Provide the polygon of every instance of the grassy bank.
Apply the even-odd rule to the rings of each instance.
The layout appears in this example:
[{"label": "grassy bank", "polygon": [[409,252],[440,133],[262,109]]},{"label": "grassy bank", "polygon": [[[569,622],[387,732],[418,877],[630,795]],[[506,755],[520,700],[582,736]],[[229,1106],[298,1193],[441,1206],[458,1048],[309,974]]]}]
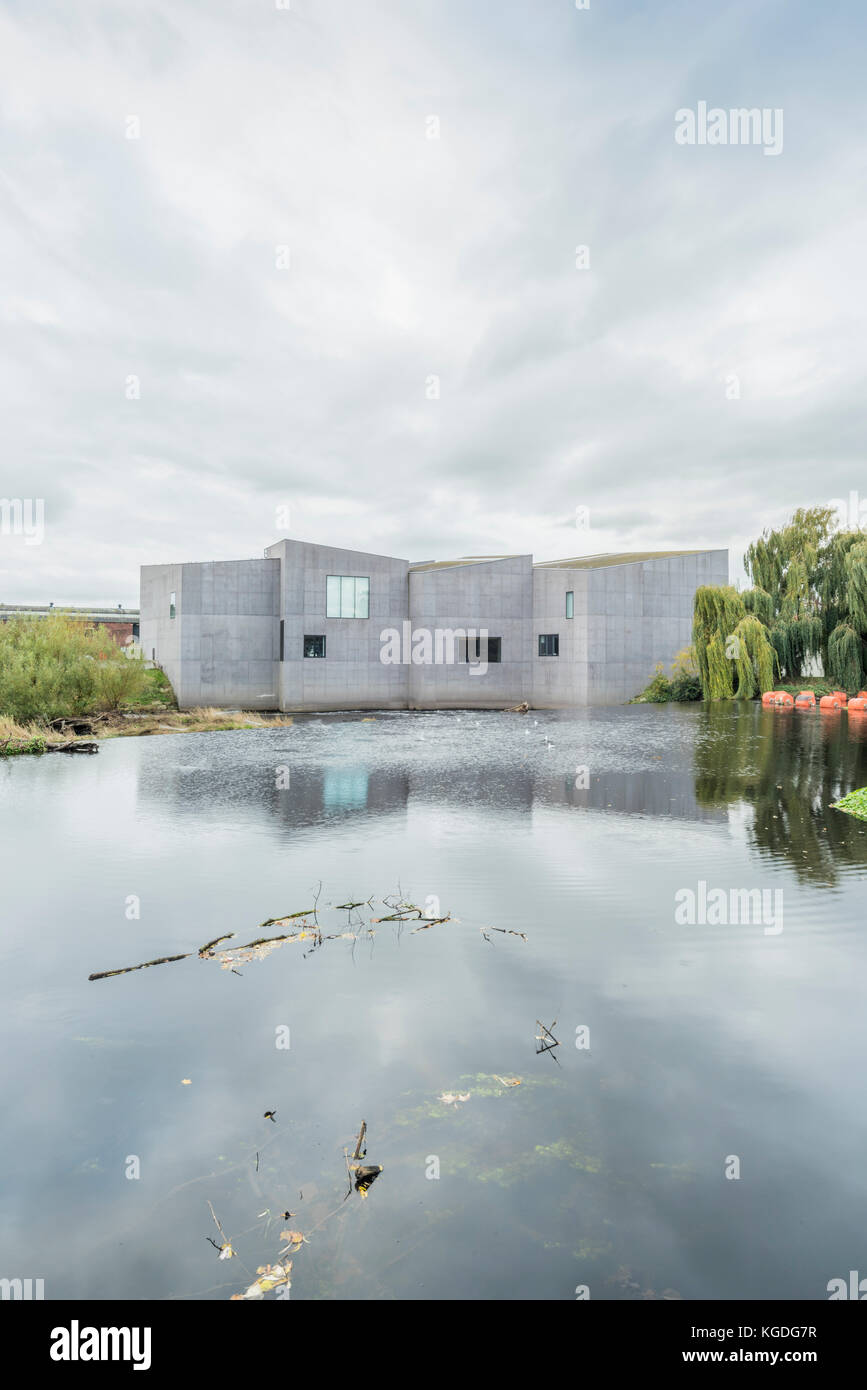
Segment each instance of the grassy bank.
[{"label": "grassy bank", "polygon": [[250,711],[227,711],[209,706],[180,713],[172,686],[163,672],[119,648],[104,629],[90,627],[83,621],[58,612],[44,618],[24,617],[0,622],[0,757],[61,751],[88,751],[95,746],[80,740],[176,733],[262,728],[292,724],[291,717],[269,717]]},{"label": "grassy bank", "polygon": [[38,723],[19,724],[8,716],[0,715],[0,759],[23,754],[42,754],[53,748],[64,747],[76,740],[72,735],[53,731]]},{"label": "grassy bank", "polygon": [[69,727],[51,727],[38,721],[22,724],[0,714],[0,758],[26,754],[38,754],[84,746],[91,740],[101,741],[121,737],[155,736],[187,732],[226,731],[290,726],[294,722],[291,716],[269,716],[247,711],[234,712],[205,707],[182,712],[163,707],[112,711],[71,721]]},{"label": "grassy bank", "polygon": [[189,732],[222,731],[290,726],[294,722],[291,716],[276,715],[271,716],[249,711],[232,712],[213,707],[202,707],[183,712],[167,709],[161,712],[145,709],[120,711],[113,715],[104,716],[93,722],[93,733],[98,739]]}]

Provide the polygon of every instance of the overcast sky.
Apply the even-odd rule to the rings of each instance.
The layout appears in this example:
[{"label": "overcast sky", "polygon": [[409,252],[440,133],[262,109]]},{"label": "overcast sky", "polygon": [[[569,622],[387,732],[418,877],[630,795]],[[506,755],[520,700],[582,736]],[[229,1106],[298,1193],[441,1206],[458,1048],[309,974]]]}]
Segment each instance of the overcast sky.
[{"label": "overcast sky", "polygon": [[[281,535],[419,560],[509,551],[550,559],[610,550],[730,546],[734,576],[743,543],[799,506],[867,490],[864,365],[866,208],[865,6],[840,0],[592,0],[585,11],[564,0],[290,0],[63,0],[0,0],[0,385],[3,432],[0,498],[45,499],[44,542],[0,534],[0,601],[137,604],[140,563],[254,557]],[[783,148],[676,143],[675,111],[707,106],[782,109]]]}]

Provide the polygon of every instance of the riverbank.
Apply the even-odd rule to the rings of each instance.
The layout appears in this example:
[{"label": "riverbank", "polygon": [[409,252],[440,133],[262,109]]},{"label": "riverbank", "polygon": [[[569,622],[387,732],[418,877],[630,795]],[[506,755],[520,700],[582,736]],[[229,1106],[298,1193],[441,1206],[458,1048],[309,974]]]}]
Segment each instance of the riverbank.
[{"label": "riverbank", "polygon": [[289,726],[294,722],[291,716],[267,716],[248,711],[229,711],[213,708],[203,708],[180,712],[161,707],[141,710],[120,710],[75,718],[57,720],[47,725],[36,723],[22,725],[0,714],[0,758],[29,754],[36,755],[53,752],[74,752],[95,751],[95,743],[112,738],[154,736],[191,732],[224,731]]},{"label": "riverbank", "polygon": [[165,674],[158,667],[149,667],[143,673],[143,687],[136,701],[119,700],[115,708],[27,721],[16,721],[11,715],[0,713],[0,759],[28,754],[96,752],[98,742],[111,738],[153,736],[190,732],[214,732],[285,726],[293,724],[292,716],[201,706],[184,712],[178,710],[175,694]]}]

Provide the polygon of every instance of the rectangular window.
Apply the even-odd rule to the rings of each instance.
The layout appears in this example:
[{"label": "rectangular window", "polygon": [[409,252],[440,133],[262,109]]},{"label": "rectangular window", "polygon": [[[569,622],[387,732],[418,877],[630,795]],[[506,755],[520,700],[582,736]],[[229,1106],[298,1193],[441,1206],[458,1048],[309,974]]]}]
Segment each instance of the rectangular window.
[{"label": "rectangular window", "polygon": [[369,577],[328,575],[326,579],[326,618],[350,618],[367,619],[369,615]]},{"label": "rectangular window", "polygon": [[305,658],[325,658],[326,652],[326,639],[324,635],[305,635],[303,641],[303,653]]},{"label": "rectangular window", "polygon": [[541,657],[559,657],[559,634],[540,634],[538,640],[538,655]]},{"label": "rectangular window", "polygon": [[170,595],[169,610],[170,619],[174,619],[176,616],[176,592],[172,591]]},{"label": "rectangular window", "polygon": [[279,629],[279,661],[284,662],[285,638],[285,622],[281,618]]},{"label": "rectangular window", "polygon": [[566,611],[565,615],[567,619],[572,619],[574,615],[574,591],[566,591]]},{"label": "rectangular window", "polygon": [[479,635],[474,638],[462,638],[461,647],[461,661],[465,663],[486,661],[490,664],[496,664],[501,663],[501,649],[502,639],[498,637],[488,637],[485,642]]}]

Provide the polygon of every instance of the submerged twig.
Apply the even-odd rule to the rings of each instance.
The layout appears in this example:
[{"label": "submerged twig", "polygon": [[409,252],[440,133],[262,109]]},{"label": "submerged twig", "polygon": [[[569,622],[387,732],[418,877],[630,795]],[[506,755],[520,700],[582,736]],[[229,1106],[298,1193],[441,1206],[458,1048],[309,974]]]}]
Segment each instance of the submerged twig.
[{"label": "submerged twig", "polygon": [[[555,1037],[552,1031],[537,1019],[536,1023],[551,1040],[555,1046],[559,1046],[560,1042]],[[556,1026],[557,1020],[555,1019],[550,1027],[552,1028]],[[540,1042],[543,1039],[539,1038]]]}]

